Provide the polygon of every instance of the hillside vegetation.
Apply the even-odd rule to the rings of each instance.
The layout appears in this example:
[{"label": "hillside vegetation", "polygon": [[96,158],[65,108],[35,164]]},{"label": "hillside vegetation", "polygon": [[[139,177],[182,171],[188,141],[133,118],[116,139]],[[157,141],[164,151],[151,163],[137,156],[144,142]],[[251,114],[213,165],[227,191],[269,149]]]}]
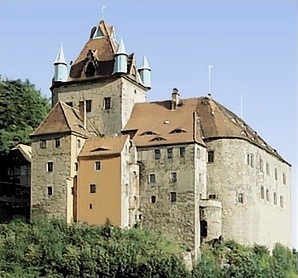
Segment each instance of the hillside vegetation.
[{"label": "hillside vegetation", "polygon": [[180,255],[182,251],[179,247],[163,238],[162,235],[139,229],[121,229],[108,224],[102,227],[90,226],[83,224],[66,225],[63,221],[56,220],[34,219],[29,223],[19,220],[15,220],[7,224],[0,224],[0,277],[28,278],[32,277],[90,277],[150,277],[154,278],[163,277],[175,278],[188,277],[202,277],[206,278],[229,277],[257,278],[261,277],[284,278],[297,277],[297,254],[277,244],[271,257],[266,248],[259,246],[252,248],[246,248],[234,242],[228,242],[212,247],[205,246],[202,250],[202,256],[201,260],[194,269],[192,274],[188,272]]},{"label": "hillside vegetation", "polygon": [[0,74],[0,151],[7,151],[12,147],[20,143],[27,144],[31,144],[29,136],[33,131],[41,122],[46,116],[50,108],[49,101],[47,98],[41,96],[40,91],[36,90],[34,85],[28,80],[24,82],[20,80],[15,80],[3,79]]}]

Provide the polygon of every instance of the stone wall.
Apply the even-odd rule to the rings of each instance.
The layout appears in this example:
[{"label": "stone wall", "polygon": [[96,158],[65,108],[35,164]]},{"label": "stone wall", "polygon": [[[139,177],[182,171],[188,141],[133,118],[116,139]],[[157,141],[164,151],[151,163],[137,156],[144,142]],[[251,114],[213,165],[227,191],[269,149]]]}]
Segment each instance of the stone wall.
[{"label": "stone wall", "polygon": [[[78,144],[78,139],[82,147],[85,139],[74,135],[66,134],[62,135],[56,134],[57,135],[52,135],[33,137],[32,144],[32,154],[31,167],[32,171],[31,176],[31,214],[43,214],[51,216],[60,217],[64,219],[68,222],[72,222],[73,212],[73,197],[72,195],[73,179],[75,175],[76,161],[76,156],[79,151]],[[49,171],[47,163],[52,161],[53,165],[53,171]],[[60,146],[56,148],[55,141],[56,138],[60,138]],[[45,141],[47,147],[41,148],[40,144],[41,140]]]},{"label": "stone wall", "polygon": [[[207,163],[207,174],[208,196],[214,196],[222,201],[222,213],[223,235],[223,239],[233,239],[245,245],[252,245],[255,243],[265,245],[272,249],[276,241],[286,246],[291,246],[291,221],[290,210],[291,206],[290,187],[290,166],[280,160],[274,155],[244,140],[236,139],[219,139],[207,142],[208,150],[214,150],[214,163]],[[283,174],[286,178],[284,185]],[[275,168],[277,175],[275,178]]]},{"label": "stone wall", "polygon": [[[197,260],[197,252],[200,244],[199,211],[199,199],[200,193],[204,195],[205,186],[203,177],[206,173],[206,169],[204,165],[205,153],[204,148],[194,144],[163,146],[157,146],[153,148],[138,148],[138,158],[142,163],[141,170],[140,205],[140,212],[142,215],[142,225],[149,229],[162,232],[170,239],[187,246],[192,250],[193,260]],[[173,158],[168,158],[167,151],[168,147],[173,149]],[[155,149],[159,149],[161,153],[160,159],[155,159]],[[180,148],[185,148],[185,157],[180,157]],[[173,178],[173,173],[176,173],[176,182]],[[155,182],[151,179],[153,174],[155,175]],[[196,153],[199,148],[201,156]],[[175,196],[172,195],[176,193],[176,201]]]},{"label": "stone wall", "polygon": [[[66,84],[53,89],[52,98],[53,105],[59,100],[68,103],[72,103],[73,107],[79,110],[79,102],[84,99],[87,101],[92,100],[91,112],[87,112],[87,117],[92,124],[102,135],[109,136],[115,136],[115,134],[119,134],[126,124],[131,114],[134,104],[138,102],[146,102],[146,97],[145,90],[141,87],[123,77],[102,80],[94,80],[89,83],[73,84]],[[104,105],[104,98],[111,97],[111,109],[106,109]]]}]

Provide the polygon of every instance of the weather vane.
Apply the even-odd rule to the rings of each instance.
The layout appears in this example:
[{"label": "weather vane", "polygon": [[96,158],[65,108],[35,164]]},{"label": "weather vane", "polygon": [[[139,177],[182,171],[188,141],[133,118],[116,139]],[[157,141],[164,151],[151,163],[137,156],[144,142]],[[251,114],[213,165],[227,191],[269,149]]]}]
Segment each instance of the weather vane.
[{"label": "weather vane", "polygon": [[104,9],[106,8],[105,5],[102,5],[101,10],[101,15],[103,21],[104,19]]}]

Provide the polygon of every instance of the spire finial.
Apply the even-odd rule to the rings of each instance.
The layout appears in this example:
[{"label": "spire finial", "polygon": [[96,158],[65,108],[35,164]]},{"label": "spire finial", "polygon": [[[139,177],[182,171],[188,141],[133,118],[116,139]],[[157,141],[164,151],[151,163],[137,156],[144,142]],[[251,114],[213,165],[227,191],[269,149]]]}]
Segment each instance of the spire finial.
[{"label": "spire finial", "polygon": [[104,19],[104,9],[107,7],[104,5],[102,5],[101,10],[101,17],[103,21]]}]

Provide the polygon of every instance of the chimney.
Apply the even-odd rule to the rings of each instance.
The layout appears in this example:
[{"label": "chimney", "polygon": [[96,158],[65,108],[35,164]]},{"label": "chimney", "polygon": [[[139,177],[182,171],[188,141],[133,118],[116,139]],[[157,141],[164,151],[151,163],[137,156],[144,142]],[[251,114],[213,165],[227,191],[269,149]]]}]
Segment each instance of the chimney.
[{"label": "chimney", "polygon": [[171,109],[172,111],[173,109],[173,111],[177,109],[177,107],[179,104],[180,100],[180,96],[179,92],[177,88],[173,88],[172,96]]},{"label": "chimney", "polygon": [[86,104],[85,100],[81,101],[79,103],[79,111],[80,117],[83,122],[83,126],[85,130],[86,128],[86,120],[87,122],[86,115]]}]

